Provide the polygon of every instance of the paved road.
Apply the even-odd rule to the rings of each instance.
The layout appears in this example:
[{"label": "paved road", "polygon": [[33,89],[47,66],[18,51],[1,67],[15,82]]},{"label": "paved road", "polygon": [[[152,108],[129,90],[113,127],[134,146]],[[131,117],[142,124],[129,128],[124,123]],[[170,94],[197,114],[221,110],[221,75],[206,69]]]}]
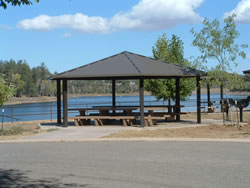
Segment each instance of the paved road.
[{"label": "paved road", "polygon": [[155,142],[149,141],[139,142],[127,142],[72,142],[50,143],[30,143],[0,144],[0,187],[41,187],[53,187],[57,188],[66,187],[109,188],[119,188],[128,187],[137,188],[190,187],[250,187],[250,143],[244,143],[190,142]]}]

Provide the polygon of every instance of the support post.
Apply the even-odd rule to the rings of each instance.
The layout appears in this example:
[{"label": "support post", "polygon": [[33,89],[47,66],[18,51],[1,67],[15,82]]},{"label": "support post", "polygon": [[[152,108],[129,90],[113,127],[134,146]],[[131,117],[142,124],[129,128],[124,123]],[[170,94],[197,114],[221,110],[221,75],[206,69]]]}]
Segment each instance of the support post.
[{"label": "support post", "polygon": [[176,108],[175,106],[176,112],[176,121],[180,121],[180,78],[176,78]]},{"label": "support post", "polygon": [[208,105],[207,112],[209,113],[213,113],[215,110],[216,109],[211,107],[213,107],[213,103],[211,102],[210,91],[210,85],[211,84],[207,83],[207,107]]},{"label": "support post", "polygon": [[208,107],[211,107],[211,103],[210,94],[210,86],[208,82],[207,84],[207,99]]},{"label": "support post", "polygon": [[197,123],[200,124],[201,122],[201,95],[200,80],[200,76],[197,76],[196,78],[197,92]]},{"label": "support post", "polygon": [[243,122],[243,108],[242,107],[238,109],[240,109],[240,122]]},{"label": "support post", "polygon": [[67,110],[68,106],[67,95],[67,80],[63,80],[63,127],[67,127],[68,125],[68,115]]},{"label": "support post", "polygon": [[61,80],[57,80],[57,124],[61,124],[62,123],[61,120]]},{"label": "support post", "polygon": [[[116,82],[113,78],[112,83],[112,107],[115,108],[116,106]],[[115,112],[114,110],[113,112]]]},{"label": "support post", "polygon": [[223,99],[224,97],[223,88],[223,84],[221,84],[220,87],[220,98],[221,108],[221,112],[224,112],[224,108],[223,103],[224,103]]},{"label": "support post", "polygon": [[140,86],[139,91],[141,92],[139,92],[140,94],[140,127],[144,127],[144,79],[142,78],[140,78],[140,84],[139,82]]}]

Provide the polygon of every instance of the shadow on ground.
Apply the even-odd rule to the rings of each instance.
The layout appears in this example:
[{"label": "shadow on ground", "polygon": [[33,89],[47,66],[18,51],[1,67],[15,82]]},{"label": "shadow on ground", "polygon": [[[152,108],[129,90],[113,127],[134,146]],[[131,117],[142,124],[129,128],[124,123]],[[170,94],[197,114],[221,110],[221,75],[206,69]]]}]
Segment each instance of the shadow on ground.
[{"label": "shadow on ground", "polygon": [[12,169],[7,170],[5,169],[0,169],[0,188],[14,187],[23,188],[33,188],[37,187],[42,188],[55,188],[82,187],[86,187],[90,185],[86,184],[83,184],[85,185],[73,183],[67,184],[68,183],[63,183],[58,179],[54,178],[38,179],[32,179],[27,176],[27,173],[28,175],[29,171],[23,171]]},{"label": "shadow on ground", "polygon": [[[159,125],[166,123],[169,125],[177,123],[180,123],[184,125],[187,124],[196,124],[198,123],[194,120],[178,120],[180,121],[172,120],[166,120],[168,121],[162,120],[158,120]],[[114,121],[109,121],[108,124],[104,125],[105,126],[112,126],[119,127],[119,126],[123,127],[122,122],[118,120],[112,120]],[[55,123],[57,122],[48,122],[44,123],[40,123],[40,125],[45,127],[48,126],[54,126],[61,127],[64,125],[60,124],[62,125]],[[139,120],[135,121],[132,127],[140,127],[140,122]],[[68,124],[68,126],[75,126],[74,122],[73,121],[69,121]],[[92,120],[90,125],[84,125],[87,126],[93,127],[95,126],[93,121]],[[153,125],[156,126],[158,125]]]},{"label": "shadow on ground", "polygon": [[[61,127],[64,125],[62,124],[58,124],[55,122],[47,122],[45,123],[40,123],[41,126],[56,126]],[[68,122],[68,126],[74,126],[74,122]]]},{"label": "shadow on ground", "polygon": [[[109,121],[108,124],[104,125],[105,126],[115,126],[119,127],[120,126],[124,126],[121,124],[123,123],[118,120],[112,120],[114,121]],[[57,122],[47,122],[45,123],[40,123],[40,125],[45,127],[48,126],[53,126],[62,127],[63,125],[62,123],[61,125],[56,123]],[[95,126],[94,121],[90,121],[92,122],[88,125],[84,125],[84,126],[93,127]],[[75,126],[74,122],[70,121],[68,122],[68,126]],[[135,127],[139,126],[139,121],[137,121],[134,126],[137,126]]]}]

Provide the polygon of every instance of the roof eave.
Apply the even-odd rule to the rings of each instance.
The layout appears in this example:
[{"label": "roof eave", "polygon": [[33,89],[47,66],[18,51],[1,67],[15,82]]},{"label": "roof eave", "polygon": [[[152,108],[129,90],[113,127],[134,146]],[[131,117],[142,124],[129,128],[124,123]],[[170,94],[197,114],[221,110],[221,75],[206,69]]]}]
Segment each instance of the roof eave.
[{"label": "roof eave", "polygon": [[193,74],[182,76],[184,75],[158,75],[150,74],[152,75],[145,74],[141,74],[143,75],[109,75],[87,76],[78,75],[70,76],[55,76],[50,79],[53,80],[85,80],[106,79],[141,79],[139,78],[149,79],[172,78],[190,78],[199,76],[201,77],[204,75],[198,74]]}]

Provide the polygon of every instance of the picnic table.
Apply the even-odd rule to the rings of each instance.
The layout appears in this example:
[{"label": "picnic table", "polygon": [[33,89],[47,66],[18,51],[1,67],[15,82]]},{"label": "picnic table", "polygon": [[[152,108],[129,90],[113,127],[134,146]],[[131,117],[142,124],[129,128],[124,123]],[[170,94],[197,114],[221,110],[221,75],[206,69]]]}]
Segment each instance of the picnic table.
[{"label": "picnic table", "polygon": [[85,116],[87,111],[99,111],[99,114],[102,115],[110,115],[110,111],[123,111],[124,114],[129,115],[131,114],[133,110],[137,110],[139,108],[132,106],[119,106],[115,107],[111,106],[92,106],[94,107],[86,108],[72,108],[67,110],[70,111],[79,111],[80,115],[81,116]]},{"label": "picnic table", "polygon": [[[133,111],[135,111],[139,109],[141,107],[137,106],[115,106],[117,107],[109,106],[92,106],[94,107],[84,108],[72,108],[67,110],[70,111],[79,111],[80,115],[73,118],[76,126],[90,124],[90,120],[94,120],[96,126],[101,125],[108,123],[111,120],[118,120],[122,121],[124,126],[132,125],[135,120],[139,120],[140,118],[139,114],[137,113],[133,113]],[[175,111],[176,106],[146,106],[145,105],[144,110],[149,112],[145,114],[145,125],[152,126],[150,125],[156,124],[157,120],[163,119],[162,120],[167,119],[167,116],[172,118],[177,114]],[[88,111],[98,111],[98,113],[92,114],[87,114],[86,112]],[[167,112],[158,112],[161,110],[167,110]],[[118,111],[123,111],[121,112],[116,112]]]},{"label": "picnic table", "polygon": [[[135,118],[132,114],[133,109],[134,110],[137,110],[137,107],[123,107],[119,106],[115,107],[111,106],[94,106],[90,108],[76,108],[68,109],[68,111],[79,111],[80,115],[81,116],[78,116],[74,117],[75,124],[76,126],[90,124],[90,120],[94,120],[96,126],[101,125],[102,125],[106,123],[110,120],[113,120],[118,119],[122,121],[124,126],[131,125],[132,125],[132,120],[136,119]],[[97,111],[100,113],[87,115],[86,111]],[[122,113],[113,113],[116,111],[122,111]],[[109,112],[112,111],[111,113]]]}]

